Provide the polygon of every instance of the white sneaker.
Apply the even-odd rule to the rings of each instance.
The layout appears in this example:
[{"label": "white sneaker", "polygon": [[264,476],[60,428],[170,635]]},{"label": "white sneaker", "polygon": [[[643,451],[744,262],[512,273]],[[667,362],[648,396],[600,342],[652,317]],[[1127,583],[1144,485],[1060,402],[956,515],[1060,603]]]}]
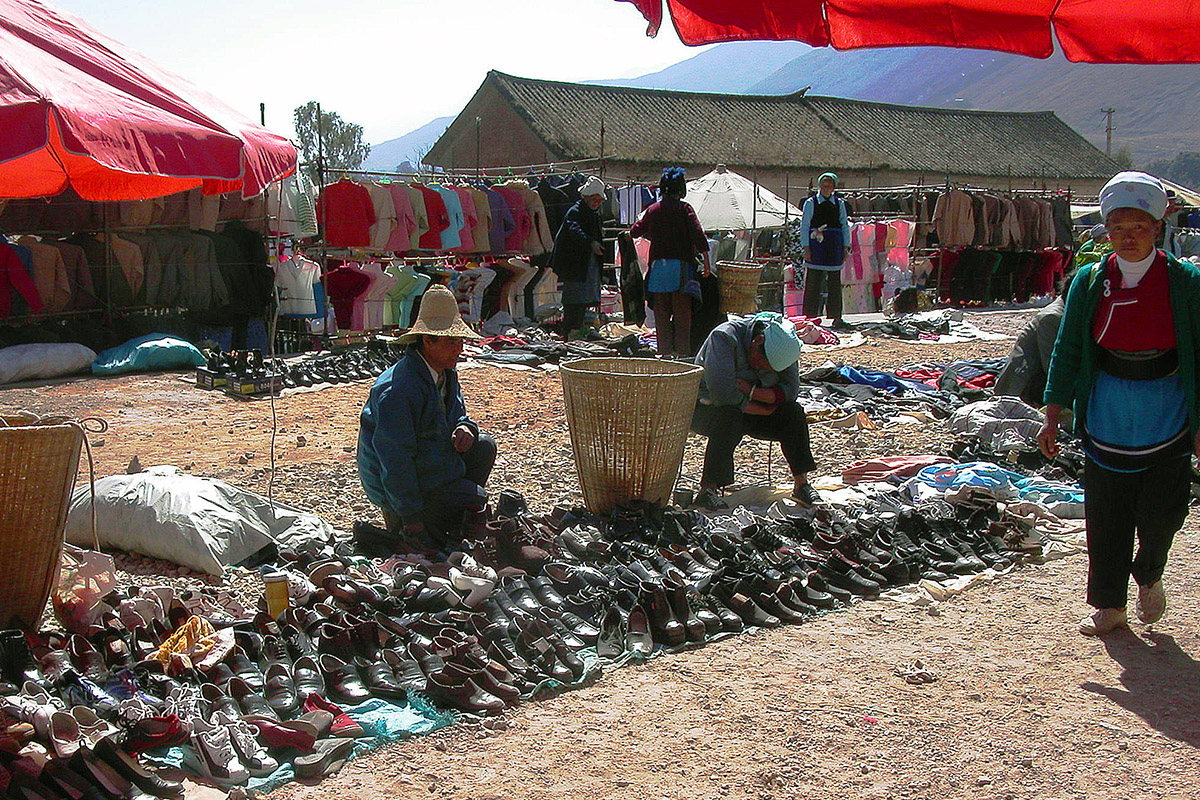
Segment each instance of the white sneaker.
[{"label": "white sneaker", "polygon": [[233,746],[229,729],[221,725],[214,725],[198,717],[192,722],[192,733],[189,747],[184,748],[184,766],[216,784],[223,785],[244,784],[250,776],[249,772],[238,758]]},{"label": "white sneaker", "polygon": [[1166,601],[1165,592],[1162,580],[1160,579],[1151,584],[1144,586],[1139,586],[1137,602],[1137,617],[1142,623],[1151,624],[1160,620],[1166,611]]},{"label": "white sneaker", "polygon": [[1103,608],[1097,610],[1089,616],[1082,619],[1079,624],[1079,633],[1088,636],[1099,636],[1110,632],[1120,627],[1128,628],[1128,620],[1125,608]]},{"label": "white sneaker", "polygon": [[223,712],[218,712],[211,717],[214,725],[224,727],[229,731],[231,741],[240,760],[253,777],[262,777],[272,774],[279,768],[279,764],[267,751],[249,725],[240,718],[231,718]]}]

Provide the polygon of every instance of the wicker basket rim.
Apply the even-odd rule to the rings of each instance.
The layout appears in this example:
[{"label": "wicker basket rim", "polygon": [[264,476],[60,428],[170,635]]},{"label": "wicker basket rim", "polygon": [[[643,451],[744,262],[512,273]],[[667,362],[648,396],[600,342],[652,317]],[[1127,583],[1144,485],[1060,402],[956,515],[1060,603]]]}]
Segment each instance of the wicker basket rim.
[{"label": "wicker basket rim", "polygon": [[[586,357],[560,363],[560,370],[583,375],[607,375],[632,378],[670,378],[690,376],[703,371],[703,368],[697,365],[680,362],[661,361],[654,359],[607,357]],[[634,364],[644,365],[653,364],[662,372],[622,371],[614,367]]]}]

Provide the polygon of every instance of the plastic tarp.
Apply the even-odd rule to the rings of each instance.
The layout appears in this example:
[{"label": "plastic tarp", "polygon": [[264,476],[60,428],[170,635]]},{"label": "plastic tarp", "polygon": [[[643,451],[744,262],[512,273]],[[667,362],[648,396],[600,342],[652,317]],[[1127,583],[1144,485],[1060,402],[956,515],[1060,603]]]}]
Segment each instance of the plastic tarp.
[{"label": "plastic tarp", "polygon": [[4,197],[54,196],[71,185],[83,199],[97,201],[130,200],[161,196],[202,186],[210,193],[240,190],[245,198],[260,194],[269,183],[294,171],[297,161],[296,148],[286,139],[263,128],[190,83],[156,66],[141,54],[99,33],[80,19],[37,0],[0,0],[0,171]]},{"label": "plastic tarp", "polygon": [[[317,515],[283,505],[219,480],[190,475],[173,466],[155,466],[135,474],[110,476],[96,481],[96,530],[101,547],[110,547],[170,561],[204,573],[222,576],[226,567],[238,564],[272,543],[297,547],[309,541],[327,542],[333,538],[334,529]],[[66,526],[66,541],[85,547],[92,547],[90,486],[80,486],[73,495]]]},{"label": "plastic tarp", "polygon": [[618,0],[632,3],[648,21],[647,35],[656,35],[664,20],[664,3],[681,41],[690,45],[742,40],[796,40],[813,45],[849,49],[892,46],[939,46],[994,50],[1047,59],[1058,46],[1071,61],[1099,63],[1200,63],[1200,38],[1185,34],[1200,22],[1200,0],[1035,0],[1019,3],[1008,0],[724,0]]}]

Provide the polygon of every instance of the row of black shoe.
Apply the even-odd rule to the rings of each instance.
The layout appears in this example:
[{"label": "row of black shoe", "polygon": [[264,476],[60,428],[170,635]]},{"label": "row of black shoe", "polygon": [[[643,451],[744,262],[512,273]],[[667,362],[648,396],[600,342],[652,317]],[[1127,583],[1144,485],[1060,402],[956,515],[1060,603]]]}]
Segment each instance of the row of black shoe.
[{"label": "row of black shoe", "polygon": [[228,351],[205,351],[206,367],[215,377],[249,381],[277,376],[284,388],[308,387],[323,384],[337,384],[375,378],[403,357],[405,346],[394,340],[375,339],[359,348],[316,357],[288,361],[265,358],[260,350]]}]

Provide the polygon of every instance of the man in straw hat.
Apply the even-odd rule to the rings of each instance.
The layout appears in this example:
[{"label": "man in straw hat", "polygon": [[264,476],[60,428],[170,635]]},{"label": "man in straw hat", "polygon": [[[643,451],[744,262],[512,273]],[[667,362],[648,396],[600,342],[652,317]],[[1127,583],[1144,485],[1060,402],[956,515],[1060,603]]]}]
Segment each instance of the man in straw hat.
[{"label": "man in straw hat", "polygon": [[444,287],[435,285],[424,293],[416,322],[400,340],[409,344],[405,357],[381,374],[375,382],[361,415],[357,458],[360,477],[367,497],[382,509],[388,531],[405,534],[440,549],[453,542],[460,532],[465,512],[483,510],[487,497],[484,487],[495,461],[496,445],[467,415],[455,367],[466,339],[480,339],[461,318],[454,295]]}]

